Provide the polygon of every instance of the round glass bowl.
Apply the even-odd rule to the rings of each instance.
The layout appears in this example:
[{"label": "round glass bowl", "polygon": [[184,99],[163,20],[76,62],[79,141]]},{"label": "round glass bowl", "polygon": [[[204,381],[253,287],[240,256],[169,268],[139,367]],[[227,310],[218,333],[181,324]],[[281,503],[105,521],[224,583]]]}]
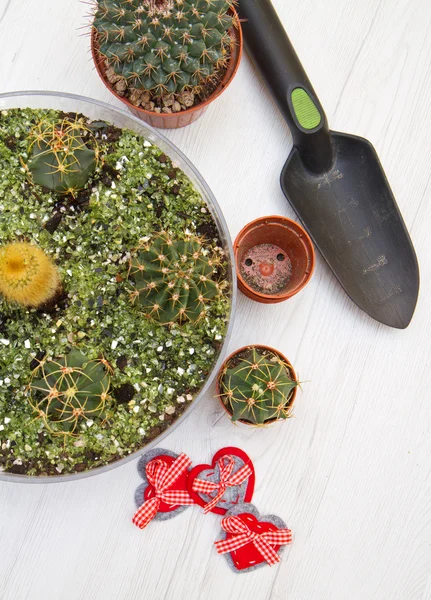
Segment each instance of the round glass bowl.
[{"label": "round glass bowl", "polygon": [[227,331],[218,355],[209,374],[195,398],[181,416],[156,438],[138,450],[112,463],[78,473],[54,476],[30,476],[0,472],[0,481],[43,483],[76,480],[95,475],[120,466],[136,458],[144,449],[146,451],[160,444],[161,440],[186,419],[208,391],[223,362],[224,349],[231,333],[236,299],[236,276],[232,245],[228,229],[220,208],[210,189],[198,171],[180,150],[160,133],[144,122],[131,114],[98,101],[75,95],[62,93],[29,91],[0,94],[0,111],[15,108],[52,109],[61,111],[81,113],[92,120],[103,120],[123,129],[130,129],[161,149],[188,177],[205,202],[217,225],[223,248],[228,258],[227,276],[230,288],[230,311],[227,317]]}]

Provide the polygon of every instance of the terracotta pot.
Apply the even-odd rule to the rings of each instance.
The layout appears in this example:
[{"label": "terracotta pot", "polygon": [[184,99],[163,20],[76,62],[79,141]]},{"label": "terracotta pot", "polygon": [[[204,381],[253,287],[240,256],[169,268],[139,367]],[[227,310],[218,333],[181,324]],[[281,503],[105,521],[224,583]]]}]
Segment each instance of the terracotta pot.
[{"label": "terracotta pot", "polygon": [[175,113],[169,114],[152,112],[139,107],[134,106],[127,98],[119,95],[108,81],[105,74],[106,70],[103,58],[98,49],[97,33],[93,26],[91,36],[91,48],[93,59],[96,69],[104,84],[116,98],[125,104],[134,115],[156,128],[165,129],[176,129],[189,125],[198,119],[206,110],[211,103],[222,94],[229,85],[238,71],[243,51],[243,36],[241,26],[235,9],[232,9],[237,19],[238,27],[232,27],[230,32],[235,41],[232,49],[231,60],[224,76],[221,82],[214,92],[209,96],[207,100],[188,109]]},{"label": "terracotta pot", "polygon": [[[314,270],[315,256],[313,244],[307,232],[296,222],[281,216],[267,216],[255,220],[246,225],[239,233],[234,243],[234,251],[237,268],[238,287],[246,296],[255,301],[268,304],[281,302],[290,298],[302,290],[309,281]],[[250,282],[252,278],[256,283],[256,287],[251,287]],[[264,291],[263,286],[267,286],[268,292]],[[262,245],[271,245],[263,248]]]},{"label": "terracotta pot", "polygon": [[[280,351],[268,346],[257,344],[252,344],[254,345],[245,346],[233,352],[224,362],[219,371],[216,381],[216,390],[219,401],[225,411],[229,416],[230,420],[232,417],[232,413],[223,401],[220,382],[226,369],[233,358],[245,351],[252,348],[269,351],[278,356],[281,360],[287,364],[291,373],[291,377],[294,381],[298,381],[296,373],[292,364]],[[295,387],[288,405],[289,409],[292,408],[297,395],[298,387]],[[256,425],[245,420],[239,419],[238,422],[251,426],[256,426]],[[265,422],[265,425],[276,422],[280,419],[274,418]]]}]

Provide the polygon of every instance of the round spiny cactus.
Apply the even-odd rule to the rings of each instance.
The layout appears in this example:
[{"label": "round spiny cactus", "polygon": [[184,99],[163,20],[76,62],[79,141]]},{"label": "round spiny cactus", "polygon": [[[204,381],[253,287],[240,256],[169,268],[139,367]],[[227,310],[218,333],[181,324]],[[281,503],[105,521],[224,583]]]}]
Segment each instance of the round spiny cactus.
[{"label": "round spiny cactus", "polygon": [[110,380],[101,360],[89,361],[79,350],[73,350],[65,356],[56,360],[47,361],[42,359],[33,373],[33,378],[29,386],[30,396],[30,402],[38,417],[42,419],[48,429],[54,433],[66,434],[72,434],[76,431],[78,424],[102,416],[108,396]]},{"label": "round spiny cactus", "polygon": [[195,322],[205,316],[210,301],[222,292],[223,285],[213,280],[213,276],[220,262],[219,258],[209,252],[203,245],[201,239],[193,235],[187,236],[180,240],[174,240],[167,233],[157,235],[138,249],[131,258],[130,267],[130,276],[134,279],[136,289],[131,294],[132,300],[139,303],[147,316],[155,319],[164,324],[171,324],[188,320]]},{"label": "round spiny cactus", "polygon": [[257,425],[262,425],[275,419],[287,419],[290,415],[294,390],[299,384],[292,376],[292,372],[289,364],[283,361],[277,354],[252,347],[246,350],[233,367],[227,365],[219,380],[222,400],[231,413],[233,422],[240,420]]},{"label": "round spiny cactus", "polygon": [[228,30],[236,23],[232,11],[234,0],[96,0],[94,24],[100,49],[106,65],[112,68],[119,81],[124,83],[124,88],[149,91],[155,97],[162,97],[171,94],[178,94],[185,90],[200,91],[202,86],[218,75],[229,62],[229,49],[233,42]]},{"label": "round spiny cactus", "polygon": [[0,292],[6,300],[16,302],[22,306],[39,307],[54,297],[60,285],[58,273],[56,266],[43,250],[36,246],[23,242],[17,242],[0,247]]},{"label": "round spiny cactus", "polygon": [[[71,194],[75,196],[77,192],[85,187],[90,177],[96,168],[99,160],[99,154],[97,144],[90,130],[78,119],[74,120],[64,119],[56,124],[46,120],[40,121],[29,133],[29,149],[30,161],[24,166],[31,175],[32,181],[37,184],[61,194]],[[87,147],[83,138],[91,136],[94,150]]]}]

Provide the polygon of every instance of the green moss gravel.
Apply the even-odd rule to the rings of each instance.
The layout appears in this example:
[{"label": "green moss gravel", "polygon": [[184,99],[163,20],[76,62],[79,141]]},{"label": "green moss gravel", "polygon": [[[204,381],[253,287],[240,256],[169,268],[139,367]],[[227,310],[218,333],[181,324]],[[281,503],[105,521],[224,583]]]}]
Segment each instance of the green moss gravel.
[{"label": "green moss gravel", "polygon": [[[214,221],[204,201],[185,174],[173,165],[161,150],[131,131],[121,131],[100,122],[95,130],[105,165],[98,167],[88,187],[76,200],[57,196],[29,183],[22,161],[27,161],[28,131],[41,117],[57,121],[60,115],[55,111],[19,109],[0,112],[0,243],[19,239],[29,241],[42,247],[58,265],[67,297],[53,312],[14,307],[0,297],[0,470],[31,475],[56,475],[83,471],[113,462],[142,447],[169,426],[188,406],[202,386],[216,358],[225,333],[230,306],[230,293],[212,303],[207,317],[196,324],[190,323],[170,328],[149,321],[130,303],[129,294],[133,285],[127,277],[129,253],[142,239],[156,231],[167,230],[179,235],[187,231],[206,235],[206,243],[210,249],[223,253]],[[125,396],[109,401],[106,421],[95,419],[82,424],[76,437],[53,436],[35,415],[28,401],[27,389],[35,359],[43,353],[48,357],[60,357],[73,347],[79,348],[89,359],[103,357],[113,368],[110,390],[127,390]],[[52,234],[45,227],[56,214],[57,220],[61,213],[61,222]],[[129,400],[131,385],[135,395]]]}]

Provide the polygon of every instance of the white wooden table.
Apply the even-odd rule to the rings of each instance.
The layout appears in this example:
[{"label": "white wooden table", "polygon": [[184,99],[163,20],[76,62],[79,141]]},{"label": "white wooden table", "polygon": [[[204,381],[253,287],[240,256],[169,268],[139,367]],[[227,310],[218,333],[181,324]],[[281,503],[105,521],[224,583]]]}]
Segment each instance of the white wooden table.
[{"label": "white wooden table", "polygon": [[[173,451],[186,451],[195,462],[207,462],[216,450],[228,444],[242,447],[254,460],[258,476],[254,503],[264,512],[274,512],[284,518],[295,534],[280,566],[245,575],[234,575],[212,546],[219,533],[219,518],[192,508],[168,523],[154,523],[143,532],[132,525],[133,493],[139,482],[134,462],[103,475],[81,481],[52,485],[0,484],[0,598],[6,600],[121,600],[125,599],[208,600],[423,600],[431,598],[430,458],[431,350],[431,235],[430,181],[431,3],[427,0],[303,0],[296,3],[273,0],[327,112],[331,127],[369,137],[377,148],[414,241],[421,266],[422,288],[416,315],[407,331],[395,331],[375,323],[351,303],[319,256],[313,282],[297,297],[279,306],[262,306],[240,297],[231,349],[256,341],[277,347],[289,357],[305,382],[292,421],[264,430],[232,426],[211,394],[162,445]],[[264,214],[293,215],[278,186],[279,173],[291,147],[290,132],[246,57],[233,85],[196,125],[167,134],[190,158],[215,192],[233,237],[246,222]],[[117,104],[100,81],[91,62],[88,36],[80,37],[88,6],[75,0],[0,0],[0,92],[29,89],[67,91]]]}]

